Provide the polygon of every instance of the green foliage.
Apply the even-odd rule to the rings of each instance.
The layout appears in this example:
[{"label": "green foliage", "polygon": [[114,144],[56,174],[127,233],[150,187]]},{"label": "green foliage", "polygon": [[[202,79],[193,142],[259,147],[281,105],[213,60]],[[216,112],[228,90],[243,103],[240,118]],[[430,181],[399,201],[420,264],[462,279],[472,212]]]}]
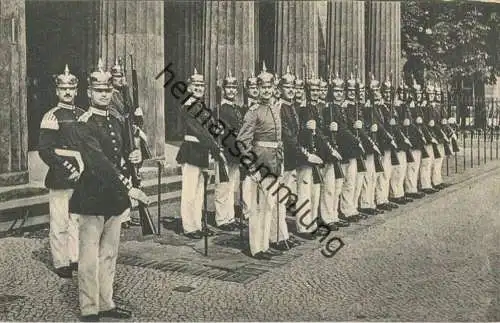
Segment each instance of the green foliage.
[{"label": "green foliage", "polygon": [[495,83],[497,75],[500,75],[499,59],[500,23],[500,5],[476,2],[456,1],[448,2],[426,1],[402,1],[402,43],[403,53],[413,67],[409,70],[416,69],[423,66],[429,74],[450,80],[470,79],[471,78],[488,83]]}]

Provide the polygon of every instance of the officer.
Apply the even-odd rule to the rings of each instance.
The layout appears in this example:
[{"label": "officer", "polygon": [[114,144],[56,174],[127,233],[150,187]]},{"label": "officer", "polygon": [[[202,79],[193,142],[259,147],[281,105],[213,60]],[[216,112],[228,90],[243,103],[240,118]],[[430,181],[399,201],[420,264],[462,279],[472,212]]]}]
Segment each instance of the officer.
[{"label": "officer", "polygon": [[79,117],[78,133],[81,152],[85,165],[85,169],[70,201],[70,210],[80,215],[80,258],[78,279],[80,308],[83,321],[96,321],[100,318],[110,318],[127,319],[131,317],[130,311],[117,307],[113,301],[113,284],[120,239],[121,216],[131,210],[130,198],[149,204],[148,196],[140,190],[132,187],[125,164],[125,157],[135,164],[141,162],[141,150],[133,150],[128,156],[123,153],[128,149],[124,145],[124,134],[119,120],[110,113],[108,109],[112,94],[111,74],[103,70],[102,60],[99,59],[98,70],[90,74],[88,94],[91,104],[87,112]]},{"label": "officer", "polygon": [[[133,105],[130,93],[122,67],[118,60],[115,60],[115,64],[111,69],[112,80],[113,88],[112,97],[108,110],[124,125],[126,114],[133,109]],[[137,140],[147,140],[146,136],[143,131],[138,128],[137,124],[143,124],[143,115],[141,107],[137,107],[134,113],[134,134],[140,135],[143,139],[137,138]],[[140,220],[137,218],[131,218],[131,214],[127,213],[122,219],[122,228],[127,228],[132,225],[133,226],[140,225]],[[144,157],[145,153],[146,152],[142,151]]]},{"label": "officer", "polygon": [[216,184],[215,191],[215,218],[217,226],[224,231],[235,231],[239,227],[235,220],[235,195],[237,195],[240,178],[240,162],[239,157],[234,153],[235,145],[235,140],[243,121],[242,109],[235,103],[235,99],[238,92],[238,83],[236,78],[231,75],[231,70],[227,76],[222,82],[223,98],[219,110],[219,120],[224,123],[224,131],[221,135],[223,139],[222,144],[224,148],[224,154],[228,163],[228,169],[229,181]]},{"label": "officer", "polygon": [[434,85],[428,84],[426,88],[426,92],[427,100],[421,101],[420,107],[423,112],[423,120],[422,129],[426,140],[426,144],[424,147],[429,158],[423,158],[420,167],[420,182],[422,191],[427,194],[431,194],[439,191],[432,187],[432,169],[436,158],[440,158],[438,150],[436,155],[432,146],[439,144],[429,128],[434,128],[435,122],[432,112],[433,108],[431,104],[434,100]]},{"label": "officer", "polygon": [[[282,130],[283,150],[283,171],[282,183],[284,187],[279,193],[278,199],[283,202],[280,207],[278,217],[273,217],[270,230],[270,246],[275,249],[284,251],[299,244],[298,241],[289,235],[286,219],[287,208],[283,203],[288,203],[290,198],[292,204],[297,202],[295,175],[296,177],[297,157],[301,153],[298,138],[300,123],[294,105],[295,90],[294,86],[295,76],[290,73],[290,68],[287,66],[286,72],[279,81],[281,96],[279,103],[281,107],[280,112]],[[286,195],[283,193],[286,189]]]},{"label": "officer", "polygon": [[[193,239],[200,239],[205,235],[202,231],[202,208],[205,195],[204,188],[204,171],[208,170],[210,154],[221,163],[225,167],[227,163],[222,146],[218,144],[213,134],[208,130],[209,126],[203,125],[219,125],[212,114],[210,109],[206,107],[203,101],[205,93],[205,86],[204,77],[194,69],[194,73],[188,80],[188,91],[191,95],[182,106],[180,111],[185,131],[184,140],[179,149],[176,160],[182,167],[181,215],[184,233],[186,237]],[[210,231],[206,230],[208,235],[213,235]]]},{"label": "officer", "polygon": [[70,73],[67,64],[63,73],[55,78],[56,92],[59,102],[55,107],[46,112],[41,121],[39,143],[39,155],[49,168],[45,181],[45,185],[49,190],[50,228],[49,240],[55,272],[62,278],[72,278],[72,270],[76,270],[78,266],[78,216],[70,213],[68,203],[73,193],[76,184],[84,167],[73,132],[79,118],[85,111],[73,104],[77,93],[78,79]]},{"label": "officer", "polygon": [[263,67],[258,79],[260,102],[251,106],[245,117],[237,139],[242,145],[240,160],[247,168],[252,181],[250,186],[253,201],[253,192],[259,204],[253,204],[249,216],[249,234],[250,254],[257,259],[271,259],[272,256],[281,254],[281,251],[269,249],[270,227],[273,214],[278,206],[277,190],[281,181],[282,154],[280,106],[271,104],[273,93],[274,76],[266,70],[264,62]]}]

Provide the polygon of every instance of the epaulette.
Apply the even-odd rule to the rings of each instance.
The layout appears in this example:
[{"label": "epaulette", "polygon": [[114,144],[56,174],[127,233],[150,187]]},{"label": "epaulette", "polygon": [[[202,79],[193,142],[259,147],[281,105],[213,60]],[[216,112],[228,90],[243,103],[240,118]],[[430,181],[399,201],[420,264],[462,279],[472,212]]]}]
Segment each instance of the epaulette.
[{"label": "epaulette", "polygon": [[42,119],[40,126],[41,129],[45,129],[58,130],[59,128],[59,123],[57,118],[54,114],[58,109],[59,111],[59,107],[55,107],[46,112]]},{"label": "epaulette", "polygon": [[92,115],[92,111],[89,110],[84,113],[78,118],[78,122],[80,122],[84,123],[88,122],[88,121]]},{"label": "epaulette", "polygon": [[82,112],[83,113],[87,112],[86,111],[86,110],[80,107],[76,106],[75,105],[75,109]]}]

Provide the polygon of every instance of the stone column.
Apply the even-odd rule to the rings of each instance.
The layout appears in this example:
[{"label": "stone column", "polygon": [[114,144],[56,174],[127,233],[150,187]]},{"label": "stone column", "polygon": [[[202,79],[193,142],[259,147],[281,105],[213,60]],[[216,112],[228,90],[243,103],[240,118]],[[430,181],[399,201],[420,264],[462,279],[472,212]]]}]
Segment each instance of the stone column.
[{"label": "stone column", "polygon": [[28,142],[26,78],[26,45],[25,0],[1,0],[0,5],[0,186],[23,184],[28,182]]},{"label": "stone column", "polygon": [[276,35],[275,48],[275,71],[281,76],[285,71],[288,64],[298,77],[303,79],[303,67],[307,65],[307,74],[313,73],[318,77],[319,43],[319,29],[318,2],[312,1],[281,1],[276,4],[276,26],[275,31]]},{"label": "stone column", "polygon": [[162,157],[164,153],[165,141],[164,104],[164,92],[165,74],[158,80],[154,79],[164,68],[165,61],[164,52],[164,5],[162,1],[142,1],[138,2],[128,1],[109,0],[101,2],[101,23],[100,34],[101,46],[100,51],[103,59],[107,64],[108,69],[113,65],[116,57],[126,58],[127,82],[131,85],[131,68],[129,54],[133,55],[135,67],[137,71],[138,81],[139,105],[144,113],[144,128],[149,140],[150,147],[154,157]]},{"label": "stone column", "polygon": [[243,83],[255,69],[255,5],[253,1],[207,1],[205,4],[205,27],[204,50],[204,75],[208,86],[207,91],[210,107],[214,107],[216,102],[216,85],[218,79],[220,86],[229,69],[239,81],[239,87],[238,102],[242,103],[243,95]]},{"label": "stone column", "polygon": [[338,72],[340,77],[344,79],[348,78],[351,73],[359,74],[360,78],[364,81],[365,71],[365,5],[364,1],[340,0],[335,0],[328,3],[328,63],[330,66],[330,72],[334,75]]},{"label": "stone column", "polygon": [[369,1],[367,8],[367,46],[367,72],[373,72],[376,79],[382,82],[387,78],[392,71],[393,75],[392,80],[392,85],[398,85],[402,74],[401,55],[401,10],[399,1]]}]

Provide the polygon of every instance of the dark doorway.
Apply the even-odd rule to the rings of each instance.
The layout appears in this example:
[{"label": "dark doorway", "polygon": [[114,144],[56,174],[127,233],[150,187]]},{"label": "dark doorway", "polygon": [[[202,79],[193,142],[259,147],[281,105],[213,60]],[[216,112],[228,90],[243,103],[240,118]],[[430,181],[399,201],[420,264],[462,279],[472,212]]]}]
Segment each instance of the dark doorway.
[{"label": "dark doorway", "polygon": [[78,96],[76,100],[76,105],[86,109],[88,102],[86,94],[86,78],[88,69],[97,61],[97,50],[98,2],[90,1],[26,1],[26,33],[27,53],[28,139],[28,149],[32,151],[37,149],[40,122],[43,114],[56,105],[57,101],[55,94],[53,75],[61,74],[64,70],[65,64],[68,64],[71,73],[78,77],[79,81]]}]

